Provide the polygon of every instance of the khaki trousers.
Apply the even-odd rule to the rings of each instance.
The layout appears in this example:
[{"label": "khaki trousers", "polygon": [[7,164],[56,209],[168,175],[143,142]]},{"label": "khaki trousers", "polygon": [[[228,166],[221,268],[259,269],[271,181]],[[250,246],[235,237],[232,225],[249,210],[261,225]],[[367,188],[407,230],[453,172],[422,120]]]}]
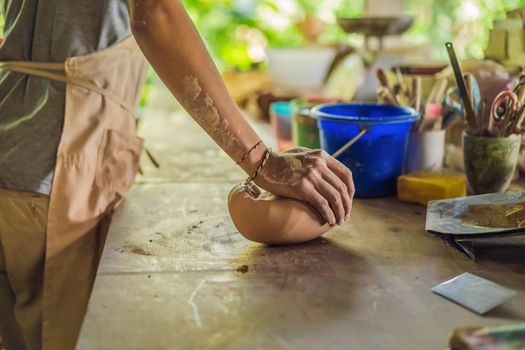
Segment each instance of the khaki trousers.
[{"label": "khaki trousers", "polygon": [[41,348],[42,336],[42,307],[43,279],[45,252],[47,215],[49,198],[43,195],[0,190],[0,334],[7,350],[37,350]]}]

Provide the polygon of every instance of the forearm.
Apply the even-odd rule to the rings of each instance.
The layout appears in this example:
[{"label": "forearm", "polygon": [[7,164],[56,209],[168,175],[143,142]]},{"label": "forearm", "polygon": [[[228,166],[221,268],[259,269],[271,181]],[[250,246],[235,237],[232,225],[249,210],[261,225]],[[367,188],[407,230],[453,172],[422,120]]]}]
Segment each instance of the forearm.
[{"label": "forearm", "polygon": [[[245,119],[230,96],[200,37],[187,14],[180,0],[128,0],[134,36],[148,60],[166,85],[192,116],[201,126],[232,159],[236,161],[242,158],[260,139]],[[321,151],[311,151],[289,154],[266,153],[266,147],[262,146],[255,149],[240,165],[251,176],[262,162],[263,155],[267,155],[265,166],[255,180],[258,185],[266,190],[279,196],[293,198],[307,202],[317,209],[326,221],[332,225],[336,223],[342,224],[350,214],[354,188],[350,171],[336,160]]]},{"label": "forearm", "polygon": [[[233,160],[238,160],[254,145],[260,140],[240,111],[231,97],[193,24],[187,14],[181,2],[177,0],[129,0],[133,34],[146,57],[167,87],[196,121]],[[259,147],[240,165],[250,174],[257,166],[264,151],[263,147]]]}]

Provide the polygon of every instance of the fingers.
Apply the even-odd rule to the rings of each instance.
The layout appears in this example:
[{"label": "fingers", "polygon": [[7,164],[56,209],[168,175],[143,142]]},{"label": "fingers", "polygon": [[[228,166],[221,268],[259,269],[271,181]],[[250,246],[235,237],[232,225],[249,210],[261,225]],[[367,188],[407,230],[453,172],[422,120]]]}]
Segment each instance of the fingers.
[{"label": "fingers", "polygon": [[311,149],[303,147],[294,147],[296,148],[292,148],[285,151],[283,153],[295,154],[296,153],[303,153],[307,152],[312,151]]},{"label": "fingers", "polygon": [[325,152],[323,153],[326,158],[328,168],[345,184],[349,198],[350,198],[350,204],[349,211],[346,213],[348,218],[350,213],[352,201],[355,193],[355,186],[353,181],[352,172],[344,165],[340,162],[334,158],[330,156]]},{"label": "fingers", "polygon": [[345,222],[349,218],[352,206],[352,200],[350,196],[346,185],[336,174],[329,170],[322,174],[323,179],[329,184],[336,190],[337,190],[339,194],[342,201],[344,212],[343,219]]},{"label": "fingers", "polygon": [[320,178],[317,183],[317,187],[316,187],[318,191],[324,198],[328,200],[330,207],[335,215],[337,225],[343,225],[345,220],[345,208],[343,202],[341,198],[341,194],[331,185],[326,181],[324,179]]},{"label": "fingers", "polygon": [[[345,209],[342,198],[340,193],[337,189],[324,179],[321,173],[318,169],[311,169],[307,176],[310,181],[314,186],[315,188],[324,198],[328,202],[336,221],[330,224],[336,224],[336,223],[340,225],[344,224],[345,216]],[[326,171],[330,171],[327,168]]]},{"label": "fingers", "polygon": [[313,184],[309,183],[308,185],[304,184],[303,190],[305,194],[304,200],[310,204],[316,209],[326,222],[327,222],[332,226],[336,224],[336,218],[333,212],[327,199],[316,190]]}]

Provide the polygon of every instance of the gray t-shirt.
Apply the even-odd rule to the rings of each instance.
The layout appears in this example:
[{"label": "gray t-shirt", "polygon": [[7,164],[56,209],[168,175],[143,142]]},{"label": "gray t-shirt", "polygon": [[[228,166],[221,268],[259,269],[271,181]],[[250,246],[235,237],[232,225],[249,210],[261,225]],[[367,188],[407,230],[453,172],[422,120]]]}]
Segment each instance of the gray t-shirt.
[{"label": "gray t-shirt", "polygon": [[[5,25],[3,33],[4,42],[0,49],[0,61],[14,60],[19,61],[63,62],[69,57],[82,55],[109,47],[131,35],[128,11],[127,0],[4,0],[3,13],[5,17]],[[50,194],[53,172],[64,119],[65,93],[65,84],[23,74],[0,70],[0,188],[18,191]]]}]

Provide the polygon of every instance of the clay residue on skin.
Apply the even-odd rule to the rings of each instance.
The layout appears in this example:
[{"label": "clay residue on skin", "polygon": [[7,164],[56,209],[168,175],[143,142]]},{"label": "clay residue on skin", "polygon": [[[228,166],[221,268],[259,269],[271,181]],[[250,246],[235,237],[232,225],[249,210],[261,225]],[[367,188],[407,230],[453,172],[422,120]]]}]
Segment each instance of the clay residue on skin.
[{"label": "clay residue on skin", "polygon": [[202,88],[200,86],[196,77],[186,76],[183,81],[184,85],[184,98],[188,100],[189,101],[193,101],[197,100],[197,99],[202,92]]},{"label": "clay residue on skin", "polygon": [[214,105],[214,101],[201,87],[197,78],[193,76],[186,76],[183,80],[184,87],[183,92],[182,101],[188,111],[203,129],[205,129],[212,137],[223,149],[228,150],[232,149],[239,140],[238,136],[230,130],[228,121],[221,117],[217,109]]},{"label": "clay residue on skin", "polygon": [[270,183],[281,185],[294,185],[302,179],[303,175],[304,166],[302,161],[296,157],[286,155],[286,153],[282,154],[272,152],[271,161],[267,164],[267,168],[261,173],[265,180]]}]

